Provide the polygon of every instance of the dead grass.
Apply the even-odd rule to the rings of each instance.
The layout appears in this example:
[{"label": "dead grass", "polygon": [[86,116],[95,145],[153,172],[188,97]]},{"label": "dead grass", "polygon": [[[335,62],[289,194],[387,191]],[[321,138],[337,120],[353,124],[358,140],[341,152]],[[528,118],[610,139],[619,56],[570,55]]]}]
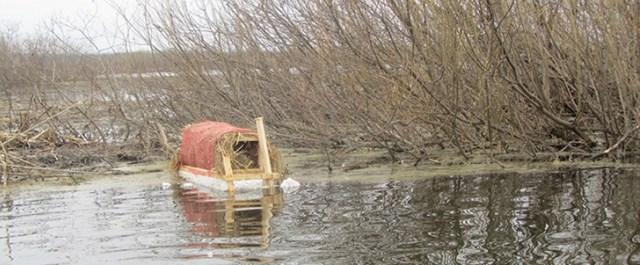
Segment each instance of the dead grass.
[{"label": "dead grass", "polygon": [[[217,153],[215,156],[215,165],[221,165],[215,167],[217,173],[221,175],[224,174],[224,170],[222,166],[222,160],[225,155],[230,157],[233,170],[234,169],[244,169],[257,168],[260,166],[254,163],[258,160],[256,159],[252,159],[246,150],[237,150],[233,148],[240,142],[240,134],[236,133],[228,133],[217,143]],[[269,142],[268,144],[269,154],[272,166],[272,171],[282,173],[285,168],[280,152],[276,147]]]}]

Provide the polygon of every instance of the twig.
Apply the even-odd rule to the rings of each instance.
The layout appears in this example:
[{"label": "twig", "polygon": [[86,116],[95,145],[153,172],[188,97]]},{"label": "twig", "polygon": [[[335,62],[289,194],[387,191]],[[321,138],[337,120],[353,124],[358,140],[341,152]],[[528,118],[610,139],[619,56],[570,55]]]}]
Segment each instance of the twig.
[{"label": "twig", "polygon": [[640,123],[633,128],[625,133],[616,143],[607,149],[602,152],[596,154],[591,157],[591,159],[596,159],[609,154],[611,152],[615,150],[624,142],[636,132],[640,129]]},{"label": "twig", "polygon": [[7,162],[9,158],[8,157],[9,155],[4,145],[5,144],[0,144],[0,148],[1,147],[3,152],[2,167],[2,178],[3,186],[7,187],[8,177],[8,162]]},{"label": "twig", "polygon": [[44,171],[59,172],[63,173],[76,174],[91,174],[92,172],[85,171],[69,170],[65,169],[47,168],[43,167],[25,166],[17,165],[13,165],[10,167],[15,168],[26,169]]},{"label": "twig", "polygon": [[2,178],[3,186],[7,187],[8,177],[8,166],[6,160],[6,155],[4,160],[3,158],[2,165]]},{"label": "twig", "polygon": [[[82,104],[79,102],[77,103],[72,105],[66,108],[55,114],[50,116],[46,119],[32,126],[21,132],[19,133],[24,133],[30,131],[47,122],[56,117],[61,115],[70,110]],[[15,134],[11,137],[4,141],[4,142],[0,143],[3,147],[8,144],[15,140],[19,134],[18,132],[17,134]]]},{"label": "twig", "polygon": [[175,149],[169,143],[164,127],[158,122],[154,122],[158,130],[158,134],[160,143],[166,155],[170,157],[173,153]]}]

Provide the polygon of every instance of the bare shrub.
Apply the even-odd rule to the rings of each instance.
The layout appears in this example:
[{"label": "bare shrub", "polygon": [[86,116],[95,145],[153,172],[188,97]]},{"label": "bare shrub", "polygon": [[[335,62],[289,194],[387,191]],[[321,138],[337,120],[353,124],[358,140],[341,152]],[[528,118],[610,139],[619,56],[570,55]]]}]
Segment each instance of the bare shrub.
[{"label": "bare shrub", "polygon": [[[63,41],[54,46],[57,50],[26,56],[34,51],[47,51],[47,42],[25,43],[11,61],[11,69],[28,68],[29,75],[16,79],[33,89],[34,106],[42,110],[50,106],[41,87],[56,88],[63,82],[86,85],[89,105],[74,112],[83,118],[80,123],[51,120],[55,128],[105,142],[138,140],[146,150],[154,150],[158,123],[176,133],[188,122],[206,119],[225,120],[249,126],[254,116],[264,116],[272,129],[270,134],[282,143],[322,149],[330,156],[337,151],[367,147],[384,148],[393,158],[398,152],[410,154],[418,161],[428,158],[436,149],[449,148],[466,157],[478,151],[488,155],[515,152],[531,154],[567,152],[585,156],[616,150],[623,154],[639,145],[635,134],[639,122],[640,76],[639,3],[579,1],[491,1],[393,0],[381,1],[225,0],[220,2],[206,1],[146,1],[135,16],[120,10],[131,34],[144,41],[150,51],[140,52],[128,50],[109,54],[81,52]],[[74,101],[70,98],[62,98],[68,105]],[[0,52],[7,50],[0,40]],[[168,138],[178,140],[174,132]]]}]

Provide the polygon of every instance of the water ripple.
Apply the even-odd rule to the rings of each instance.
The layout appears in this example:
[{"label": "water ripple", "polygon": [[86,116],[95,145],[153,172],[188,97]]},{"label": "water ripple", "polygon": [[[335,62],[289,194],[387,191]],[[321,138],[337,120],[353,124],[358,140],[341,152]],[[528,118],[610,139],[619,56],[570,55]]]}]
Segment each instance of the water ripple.
[{"label": "water ripple", "polygon": [[132,264],[149,263],[174,264],[421,264],[640,264],[640,183],[637,179],[638,172],[603,169],[543,175],[513,175],[433,178],[419,181],[393,181],[381,183],[355,183],[351,182],[307,183],[294,193],[266,192],[244,197],[235,197],[198,190],[162,189],[160,183],[169,180],[169,176],[123,185],[84,184],[70,188],[44,188],[40,190],[6,192],[0,195],[0,264]]}]

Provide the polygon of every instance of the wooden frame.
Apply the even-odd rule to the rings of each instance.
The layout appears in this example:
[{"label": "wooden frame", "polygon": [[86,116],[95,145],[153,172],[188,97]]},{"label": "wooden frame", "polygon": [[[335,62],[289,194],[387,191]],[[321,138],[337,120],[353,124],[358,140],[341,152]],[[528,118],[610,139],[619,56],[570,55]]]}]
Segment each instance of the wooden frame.
[{"label": "wooden frame", "polygon": [[[262,185],[272,189],[275,180],[282,178],[282,172],[273,172],[264,125],[263,118],[256,118],[256,134],[239,133],[237,138],[239,142],[258,142],[258,168],[238,169],[233,170],[231,158],[228,154],[223,154],[219,153],[216,155],[222,155],[222,166],[222,174],[218,174],[215,170],[210,170],[182,165],[179,170],[183,176],[189,174],[191,178],[200,177],[206,177],[218,180],[226,184],[226,190],[233,194],[236,190],[236,181],[243,181],[262,180]],[[192,181],[196,182],[194,178]]]}]

